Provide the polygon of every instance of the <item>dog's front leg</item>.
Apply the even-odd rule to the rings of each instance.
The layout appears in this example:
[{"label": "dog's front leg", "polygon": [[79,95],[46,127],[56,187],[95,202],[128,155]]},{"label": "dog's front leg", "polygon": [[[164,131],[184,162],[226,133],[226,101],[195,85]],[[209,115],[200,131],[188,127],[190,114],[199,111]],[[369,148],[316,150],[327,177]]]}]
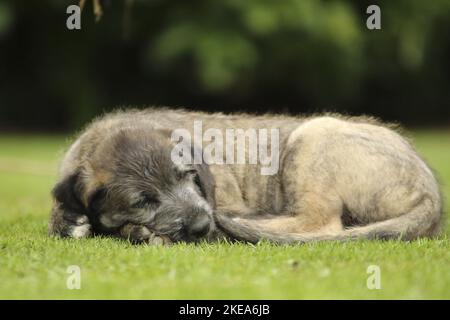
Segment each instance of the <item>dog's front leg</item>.
[{"label": "dog's front leg", "polygon": [[87,215],[81,214],[64,209],[62,203],[55,202],[53,207],[51,216],[48,228],[49,228],[49,234],[56,236],[65,237],[76,238],[76,239],[88,237],[92,235],[92,228]]},{"label": "dog's front leg", "polygon": [[121,227],[119,233],[120,237],[128,240],[134,243],[145,243],[153,245],[169,245],[173,242],[167,237],[162,235],[158,235],[149,230],[146,226],[129,223]]}]

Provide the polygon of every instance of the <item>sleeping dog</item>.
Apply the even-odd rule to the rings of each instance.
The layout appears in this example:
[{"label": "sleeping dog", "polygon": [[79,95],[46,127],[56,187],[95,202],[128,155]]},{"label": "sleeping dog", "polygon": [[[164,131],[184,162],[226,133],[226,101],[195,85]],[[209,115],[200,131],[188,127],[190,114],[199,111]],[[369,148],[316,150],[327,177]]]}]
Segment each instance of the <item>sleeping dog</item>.
[{"label": "sleeping dog", "polygon": [[[440,229],[442,209],[440,190],[433,173],[408,142],[392,128],[371,118],[330,115],[299,117],[272,115],[225,114],[193,112],[163,108],[152,108],[144,110],[118,111],[97,119],[84,130],[66,152],[59,171],[59,180],[52,192],[54,200],[49,226],[50,234],[65,237],[81,238],[97,234],[108,234],[139,242],[155,244],[167,244],[180,241],[216,240],[226,238],[255,243],[263,239],[277,243],[301,243],[310,241],[366,239],[397,239],[408,240],[436,235]],[[174,161],[174,151],[181,141],[174,141],[174,132],[180,128],[194,135],[194,121],[200,121],[206,130],[210,129],[223,133],[230,128],[250,132],[264,129],[277,130],[277,140],[271,141],[267,146],[277,145],[277,171],[270,174],[262,174],[262,163],[234,163],[216,150],[214,156],[217,161]],[[253,148],[249,142],[237,147],[232,146],[231,150],[249,157]],[[194,143],[188,147],[192,154],[198,153],[199,145]],[[227,143],[235,142],[231,137]]]}]

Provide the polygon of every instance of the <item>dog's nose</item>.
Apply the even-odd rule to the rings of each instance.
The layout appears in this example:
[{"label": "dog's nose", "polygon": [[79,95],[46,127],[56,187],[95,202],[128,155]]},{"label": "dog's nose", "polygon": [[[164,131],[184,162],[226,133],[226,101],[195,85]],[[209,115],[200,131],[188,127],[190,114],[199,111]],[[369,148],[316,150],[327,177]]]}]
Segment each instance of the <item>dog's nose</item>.
[{"label": "dog's nose", "polygon": [[209,232],[210,228],[211,220],[209,216],[206,215],[198,217],[187,226],[188,231],[189,235],[195,238],[200,238],[204,236]]}]

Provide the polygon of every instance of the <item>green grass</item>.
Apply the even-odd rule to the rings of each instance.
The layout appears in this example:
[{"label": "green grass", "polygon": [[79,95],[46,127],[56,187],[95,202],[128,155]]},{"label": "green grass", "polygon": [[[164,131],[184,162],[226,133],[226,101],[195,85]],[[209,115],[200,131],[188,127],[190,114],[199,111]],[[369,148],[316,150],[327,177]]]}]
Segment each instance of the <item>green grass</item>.
[{"label": "green grass", "polygon": [[[61,147],[67,143],[61,137],[35,136],[1,136],[0,141],[0,298],[7,299],[75,299],[98,298],[152,299],[181,298],[206,299],[247,298],[262,299],[312,299],[336,298],[375,299],[450,298],[450,229],[448,225],[439,240],[421,240],[410,243],[394,242],[321,243],[299,246],[274,246],[266,243],[255,246],[243,244],[213,244],[191,245],[181,244],[169,247],[134,246],[124,241],[105,238],[78,240],[58,240],[46,236],[46,226],[51,203],[49,192],[55,180],[54,174]],[[450,198],[450,131],[420,131],[413,135],[418,148],[437,172],[443,184],[443,193]],[[378,265],[381,270],[381,290],[369,290],[366,285],[368,265]],[[81,290],[69,290],[66,286],[69,265],[78,265],[81,269]]]}]

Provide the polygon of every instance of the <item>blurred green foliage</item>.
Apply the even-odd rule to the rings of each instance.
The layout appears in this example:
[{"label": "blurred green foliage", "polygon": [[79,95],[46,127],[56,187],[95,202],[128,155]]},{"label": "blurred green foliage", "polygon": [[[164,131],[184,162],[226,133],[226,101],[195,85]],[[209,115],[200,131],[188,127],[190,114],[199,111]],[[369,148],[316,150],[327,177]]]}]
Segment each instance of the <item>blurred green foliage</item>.
[{"label": "blurred green foliage", "polygon": [[[82,16],[82,31],[68,31],[65,26],[65,8],[76,1],[44,0],[39,2],[20,0],[0,2],[0,123],[1,127],[52,129],[76,128],[98,113],[120,105],[138,105],[161,104],[211,110],[234,111],[264,111],[297,113],[327,110],[359,114],[368,113],[413,124],[448,123],[450,118],[450,0],[347,1],[331,0],[212,0],[127,0],[103,1],[104,16],[97,24],[92,14],[92,4],[89,0]],[[366,25],[366,9],[371,3],[381,6],[382,30],[367,30]]]}]

